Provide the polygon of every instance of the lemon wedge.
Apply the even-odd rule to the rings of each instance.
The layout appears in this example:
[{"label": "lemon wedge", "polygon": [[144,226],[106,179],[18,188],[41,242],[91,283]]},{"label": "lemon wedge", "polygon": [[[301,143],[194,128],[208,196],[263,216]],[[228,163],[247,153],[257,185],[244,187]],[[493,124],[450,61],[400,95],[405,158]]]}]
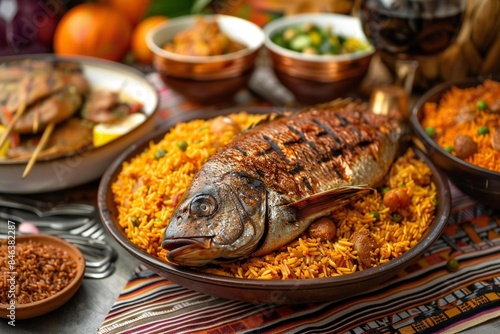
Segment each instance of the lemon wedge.
[{"label": "lemon wedge", "polygon": [[[6,156],[7,150],[9,149],[10,145],[10,144],[9,140],[6,140],[4,144],[0,147],[0,159],[7,157]],[[0,137],[2,137],[2,136],[7,129],[5,126],[1,125],[0,126]]]},{"label": "lemon wedge", "polygon": [[103,145],[127,133],[145,121],[146,117],[143,113],[135,113],[126,116],[114,122],[106,123],[101,123],[94,126],[93,131],[93,143],[94,147],[98,147]]}]

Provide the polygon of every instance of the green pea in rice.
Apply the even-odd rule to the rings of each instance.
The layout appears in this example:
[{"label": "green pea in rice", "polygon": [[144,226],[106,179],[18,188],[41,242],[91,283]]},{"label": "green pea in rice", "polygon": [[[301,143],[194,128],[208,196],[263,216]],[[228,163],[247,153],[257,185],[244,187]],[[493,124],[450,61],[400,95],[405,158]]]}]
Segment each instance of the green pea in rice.
[{"label": "green pea in rice", "polygon": [[[358,263],[358,255],[349,239],[355,231],[366,230],[373,235],[379,247],[371,253],[375,266],[385,263],[401,255],[416,245],[426,233],[435,216],[436,188],[431,179],[431,171],[424,162],[416,158],[414,151],[410,149],[394,163],[384,187],[405,189],[411,199],[410,207],[397,211],[402,221],[396,222],[388,208],[383,203],[383,196],[378,190],[355,202],[336,211],[330,217],[336,224],[336,236],[330,241],[311,237],[306,230],[296,241],[270,254],[231,263],[204,267],[203,271],[228,276],[250,279],[303,279],[339,276],[367,269]],[[217,133],[212,132],[214,120],[195,120],[175,125],[158,143],[150,143],[148,148],[130,160],[123,163],[123,167],[112,187],[115,202],[119,211],[119,223],[134,244],[161,260],[166,261],[166,251],[161,246],[161,238],[175,206],[193,177],[209,156],[215,153],[217,149],[229,143],[238,132],[235,126],[218,127]],[[229,116],[242,130],[266,117],[262,115],[251,115],[243,112]],[[182,150],[177,144],[181,141],[185,142]]]}]

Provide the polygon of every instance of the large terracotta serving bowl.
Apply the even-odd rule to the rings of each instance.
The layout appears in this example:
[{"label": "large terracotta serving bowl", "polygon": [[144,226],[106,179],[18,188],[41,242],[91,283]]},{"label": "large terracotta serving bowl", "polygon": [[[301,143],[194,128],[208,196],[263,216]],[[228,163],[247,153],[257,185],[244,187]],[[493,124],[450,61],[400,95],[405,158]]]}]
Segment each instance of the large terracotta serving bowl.
[{"label": "large terracotta serving bowl", "polygon": [[[203,111],[180,115],[167,121],[164,127],[155,133],[148,139],[134,145],[121,155],[108,169],[101,180],[98,193],[98,202],[100,214],[105,226],[111,235],[131,254],[152,270],[170,280],[187,288],[207,294],[223,298],[249,302],[283,304],[326,301],[332,301],[363,293],[373,289],[419,258],[440,235],[446,225],[450,209],[450,195],[448,185],[439,172],[433,165],[421,152],[417,151],[418,156],[428,164],[432,171],[434,181],[438,190],[438,202],[436,217],[427,233],[417,245],[406,253],[384,265],[340,277],[302,280],[253,280],[233,278],[204,273],[185,267],[178,267],[165,262],[149,254],[138,247],[127,238],[122,227],[118,223],[118,210],[114,202],[111,185],[116,179],[121,170],[123,161],[128,161],[146,148],[150,140],[157,141],[161,140],[166,132],[178,122],[190,120],[196,118],[207,119],[222,114],[234,113],[241,110],[227,109],[223,111]],[[273,110],[267,108],[246,109],[250,113],[267,113]]]},{"label": "large terracotta serving bowl", "polygon": [[21,177],[28,161],[0,160],[0,192],[21,194],[28,193],[39,193],[65,189],[79,185],[98,179],[103,173],[109,164],[125,149],[153,131],[155,127],[155,119],[159,100],[156,88],[152,85],[142,73],[128,66],[118,63],[95,58],[75,56],[35,55],[23,56],[0,57],[0,64],[29,59],[42,60],[62,60],[79,64],[91,87],[121,91],[134,100],[143,104],[142,112],[146,115],[146,120],[124,135],[99,147],[94,147],[62,156],[50,157],[38,159],[26,178]]},{"label": "large terracotta serving bowl", "polygon": [[[413,109],[410,117],[411,125],[417,141],[426,154],[433,163],[444,172],[449,179],[463,192],[480,203],[496,208],[500,208],[500,173],[473,165],[451,154],[441,147],[431,138],[426,133],[421,123],[424,116],[423,111],[425,103],[430,102],[434,102],[438,103],[444,93],[454,86],[461,88],[473,87],[478,85],[485,79],[481,78],[467,78],[459,80],[448,82],[439,85],[430,90],[419,99]],[[491,78],[500,82],[500,78]]]}]

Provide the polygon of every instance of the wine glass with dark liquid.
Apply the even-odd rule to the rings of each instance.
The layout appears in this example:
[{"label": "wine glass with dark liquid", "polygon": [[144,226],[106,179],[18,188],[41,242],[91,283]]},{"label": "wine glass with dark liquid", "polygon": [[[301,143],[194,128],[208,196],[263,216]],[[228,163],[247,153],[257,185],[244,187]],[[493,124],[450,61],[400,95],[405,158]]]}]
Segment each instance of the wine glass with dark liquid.
[{"label": "wine glass with dark liquid", "polygon": [[382,59],[395,59],[396,84],[403,86],[409,95],[413,87],[413,81],[418,65],[418,60],[424,58],[438,55],[454,42],[460,30],[466,6],[466,0],[361,0],[360,7],[360,17],[365,34],[380,55]]}]

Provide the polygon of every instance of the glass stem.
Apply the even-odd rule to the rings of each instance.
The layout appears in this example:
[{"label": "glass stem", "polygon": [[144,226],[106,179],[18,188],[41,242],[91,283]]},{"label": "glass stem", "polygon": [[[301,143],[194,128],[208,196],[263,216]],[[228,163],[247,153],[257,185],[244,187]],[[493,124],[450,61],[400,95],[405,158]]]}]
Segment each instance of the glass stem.
[{"label": "glass stem", "polygon": [[414,60],[398,59],[396,61],[396,85],[402,86],[410,97],[413,87],[416,71],[418,67],[418,62]]}]

